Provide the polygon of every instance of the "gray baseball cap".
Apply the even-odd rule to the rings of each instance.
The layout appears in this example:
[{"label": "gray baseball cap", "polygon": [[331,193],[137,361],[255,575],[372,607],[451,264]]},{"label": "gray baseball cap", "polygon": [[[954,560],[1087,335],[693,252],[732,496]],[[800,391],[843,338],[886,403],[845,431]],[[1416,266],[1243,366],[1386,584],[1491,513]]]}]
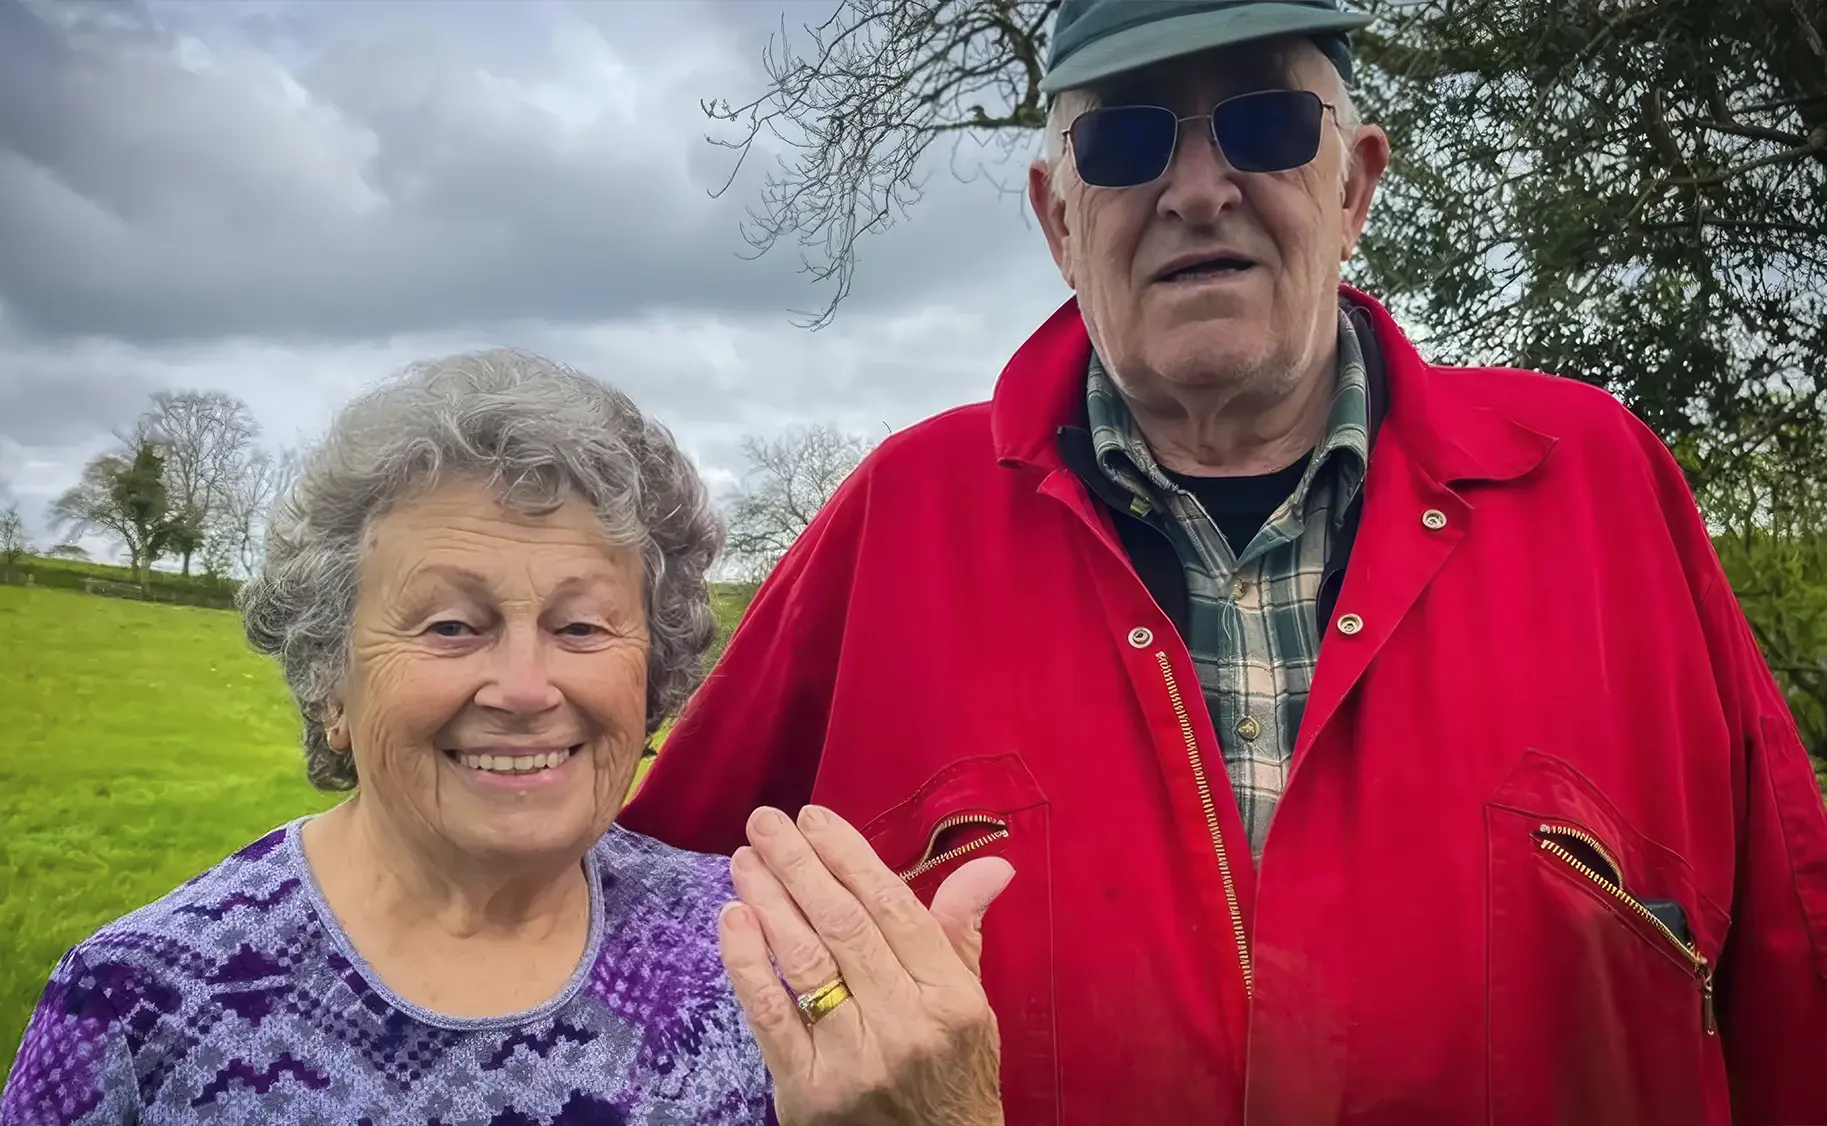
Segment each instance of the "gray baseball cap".
[{"label": "gray baseball cap", "polygon": [[1048,94],[1086,85],[1170,59],[1255,40],[1296,35],[1309,36],[1330,57],[1348,82],[1351,77],[1351,59],[1347,35],[1373,22],[1370,16],[1344,10],[1339,0],[1062,0],[1056,17],[1046,73],[1039,88]]}]

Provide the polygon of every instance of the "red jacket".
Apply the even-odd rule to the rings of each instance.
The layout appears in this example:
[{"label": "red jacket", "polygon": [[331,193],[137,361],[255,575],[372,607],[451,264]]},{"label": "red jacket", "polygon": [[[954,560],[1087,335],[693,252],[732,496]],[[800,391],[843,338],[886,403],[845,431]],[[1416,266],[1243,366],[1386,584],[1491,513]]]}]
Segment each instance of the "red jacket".
[{"label": "red jacket", "polygon": [[[888,439],[846,484],[766,582],[715,673],[693,700],[623,822],[682,847],[730,852],[752,807],[820,801],[864,828],[882,856],[927,893],[965,850],[1007,855],[1018,875],[986,919],[985,983],[1000,1020],[1009,1124],[1502,1124],[1827,1123],[1827,811],[1783,698],[1760,657],[1679,470],[1658,439],[1600,389],[1528,372],[1430,367],[1369,297],[1345,291],[1371,312],[1387,371],[1389,408],[1372,453],[1361,526],[1323,647],[1287,788],[1256,870],[1186,648],[1127,560],[1107,514],[1057,456],[1055,430],[1081,415],[1088,336],[1070,302],[1029,340],[1005,369],[992,402],[953,410]],[[1672,906],[1684,916],[1695,954],[1664,929]]]}]

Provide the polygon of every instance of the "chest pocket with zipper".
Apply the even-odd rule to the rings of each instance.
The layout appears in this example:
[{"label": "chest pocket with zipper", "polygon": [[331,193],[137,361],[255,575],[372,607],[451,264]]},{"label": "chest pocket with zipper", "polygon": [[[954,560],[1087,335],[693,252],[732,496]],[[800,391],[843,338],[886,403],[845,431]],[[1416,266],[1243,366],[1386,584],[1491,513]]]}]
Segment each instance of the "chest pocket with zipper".
[{"label": "chest pocket with zipper", "polygon": [[865,825],[862,831],[881,859],[904,878],[925,904],[948,876],[974,857],[999,855],[1016,869],[1013,881],[992,906],[984,922],[983,982],[997,1015],[1003,1058],[1004,1115],[1011,1121],[1050,1122],[1057,1120],[1057,1056],[1054,1037],[1053,937],[1048,804],[1019,756],[1013,754],[960,760],[941,769],[904,800]]},{"label": "chest pocket with zipper", "polygon": [[1529,750],[1486,806],[1489,884],[1487,981],[1491,1122],[1496,1126],[1592,1122],[1669,1126],[1724,1121],[1725,1108],[1704,1106],[1704,1091],[1725,1089],[1709,1080],[1724,1066],[1714,1020],[1712,970],[1723,940],[1727,916],[1699,889],[1688,861],[1639,833],[1593,783],[1560,759]]}]

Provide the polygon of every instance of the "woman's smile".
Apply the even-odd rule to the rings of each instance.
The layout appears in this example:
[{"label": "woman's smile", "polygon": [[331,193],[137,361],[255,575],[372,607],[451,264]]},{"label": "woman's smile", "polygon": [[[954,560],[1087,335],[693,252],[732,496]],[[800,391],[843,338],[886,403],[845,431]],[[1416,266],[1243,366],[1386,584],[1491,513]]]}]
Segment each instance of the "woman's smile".
[{"label": "woman's smile", "polygon": [[578,772],[572,761],[587,749],[581,744],[559,747],[496,747],[470,751],[442,751],[445,760],[464,775],[466,783],[487,790],[519,790],[544,789],[567,784]]}]

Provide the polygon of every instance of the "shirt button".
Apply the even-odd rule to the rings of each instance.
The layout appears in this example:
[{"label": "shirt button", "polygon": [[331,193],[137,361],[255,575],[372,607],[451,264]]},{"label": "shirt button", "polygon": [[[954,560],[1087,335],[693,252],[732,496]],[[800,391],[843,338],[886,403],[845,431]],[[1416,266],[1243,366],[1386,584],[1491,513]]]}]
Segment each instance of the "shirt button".
[{"label": "shirt button", "polygon": [[1152,631],[1145,627],[1136,627],[1129,632],[1128,641],[1131,646],[1139,649],[1148,646],[1153,640]]},{"label": "shirt button", "polygon": [[1262,728],[1259,722],[1252,717],[1247,716],[1238,722],[1235,728],[1236,734],[1247,742],[1254,742],[1261,733]]},{"label": "shirt button", "polygon": [[1339,617],[1336,622],[1337,629],[1343,634],[1349,636],[1358,634],[1364,627],[1364,621],[1360,616],[1354,613],[1348,613]]},{"label": "shirt button", "polygon": [[1429,530],[1437,531],[1445,528],[1448,522],[1447,516],[1441,511],[1437,509],[1428,509],[1422,516],[1422,524]]}]

